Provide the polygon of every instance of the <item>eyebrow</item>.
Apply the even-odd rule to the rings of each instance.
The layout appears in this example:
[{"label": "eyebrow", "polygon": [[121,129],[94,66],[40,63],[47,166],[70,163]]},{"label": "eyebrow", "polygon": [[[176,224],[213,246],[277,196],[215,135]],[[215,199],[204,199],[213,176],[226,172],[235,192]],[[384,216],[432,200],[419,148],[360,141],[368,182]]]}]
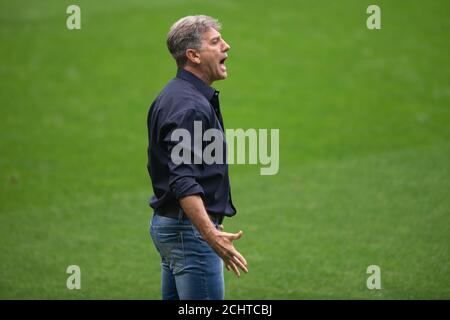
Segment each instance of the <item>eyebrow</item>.
[{"label": "eyebrow", "polygon": [[214,41],[214,40],[222,38],[221,37],[221,35],[217,35],[219,36],[216,36],[210,39],[210,41]]}]

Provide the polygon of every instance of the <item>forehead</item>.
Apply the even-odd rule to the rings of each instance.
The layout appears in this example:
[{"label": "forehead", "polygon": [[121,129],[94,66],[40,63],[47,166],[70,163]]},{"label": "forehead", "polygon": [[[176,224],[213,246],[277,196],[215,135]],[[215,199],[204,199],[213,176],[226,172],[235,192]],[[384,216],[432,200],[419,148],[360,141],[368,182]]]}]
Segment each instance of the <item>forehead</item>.
[{"label": "forehead", "polygon": [[212,39],[216,37],[220,37],[221,35],[217,30],[213,28],[210,28],[204,33],[202,38],[207,41]]}]

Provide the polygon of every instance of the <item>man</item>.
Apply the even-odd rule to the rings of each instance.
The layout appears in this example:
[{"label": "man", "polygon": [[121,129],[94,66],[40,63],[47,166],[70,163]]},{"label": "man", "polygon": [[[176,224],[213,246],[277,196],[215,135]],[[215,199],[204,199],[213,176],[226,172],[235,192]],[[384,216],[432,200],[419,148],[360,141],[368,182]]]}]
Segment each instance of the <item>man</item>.
[{"label": "man", "polygon": [[[178,68],[176,77],[170,81],[151,105],[147,119],[149,139],[148,158],[148,169],[152,182],[154,194],[150,201],[150,205],[154,210],[150,231],[152,239],[161,256],[162,284],[162,299],[224,299],[223,263],[239,277],[241,271],[248,272],[246,259],[234,248],[232,241],[239,239],[243,233],[230,233],[224,232],[221,224],[224,216],[232,217],[236,212],[232,202],[226,157],[209,165],[201,159],[205,146],[204,140],[199,148],[194,142],[194,137],[200,127],[203,132],[209,129],[220,130],[222,138],[218,142],[226,149],[223,121],[219,105],[218,92],[210,86],[215,80],[227,79],[227,70],[224,63],[230,46],[221,38],[219,21],[207,16],[187,16],[176,22],[170,29],[167,39],[168,49],[176,61]],[[176,133],[180,128],[189,133],[192,138],[182,142],[178,139]],[[175,149],[182,143],[184,152],[182,162]]]}]

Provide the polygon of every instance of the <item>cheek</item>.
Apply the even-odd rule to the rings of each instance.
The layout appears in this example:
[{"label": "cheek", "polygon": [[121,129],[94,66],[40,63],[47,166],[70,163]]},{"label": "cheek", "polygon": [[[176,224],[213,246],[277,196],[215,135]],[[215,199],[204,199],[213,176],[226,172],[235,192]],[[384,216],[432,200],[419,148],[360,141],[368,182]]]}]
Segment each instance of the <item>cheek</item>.
[{"label": "cheek", "polygon": [[214,61],[213,57],[210,55],[204,55],[201,60],[202,60],[203,64],[207,66],[213,65]]},{"label": "cheek", "polygon": [[215,69],[218,67],[218,63],[216,58],[215,57],[211,57],[208,59],[208,63],[207,63],[210,68]]}]

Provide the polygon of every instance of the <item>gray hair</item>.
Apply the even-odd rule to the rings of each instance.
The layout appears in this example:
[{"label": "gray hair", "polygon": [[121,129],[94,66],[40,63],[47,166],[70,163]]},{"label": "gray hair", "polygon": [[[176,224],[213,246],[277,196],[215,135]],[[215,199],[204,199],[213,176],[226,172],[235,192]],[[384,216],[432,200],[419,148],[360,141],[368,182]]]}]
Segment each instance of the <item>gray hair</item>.
[{"label": "gray hair", "polygon": [[201,50],[201,42],[203,34],[208,31],[209,28],[213,28],[219,31],[221,27],[220,23],[215,19],[211,17],[203,15],[197,15],[195,16],[187,16],[179,20],[173,24],[167,36],[167,46],[174,59],[175,59],[178,67],[182,67],[187,63],[186,50],[189,49]]}]

